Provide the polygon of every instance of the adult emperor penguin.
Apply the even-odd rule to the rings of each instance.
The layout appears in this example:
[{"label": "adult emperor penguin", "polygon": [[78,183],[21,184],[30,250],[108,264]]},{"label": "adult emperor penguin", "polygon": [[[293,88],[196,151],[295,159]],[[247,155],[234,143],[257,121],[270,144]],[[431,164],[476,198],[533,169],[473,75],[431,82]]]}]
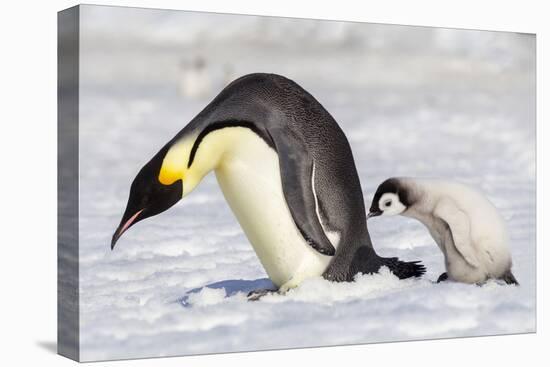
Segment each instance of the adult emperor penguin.
[{"label": "adult emperor penguin", "polygon": [[316,99],[294,82],[282,76],[271,74],[250,74],[233,81],[141,169],[132,183],[128,203],[122,219],[112,238],[112,248],[123,233],[137,222],[165,211],[191,192],[208,172],[213,170],[225,197],[271,280],[281,293],[297,286],[306,278],[323,275],[327,279],[335,281],[351,281],[356,273],[374,273],[385,264],[399,279],[422,275],[426,269],[417,261],[408,262],[378,256],[372,246],[366,224],[366,215],[361,188],[350,146],[338,124]]},{"label": "adult emperor penguin", "polygon": [[512,261],[508,246],[508,238],[505,223],[495,207],[476,189],[460,183],[438,180],[404,178],[389,178],[379,186],[374,196],[368,217],[383,215],[401,215],[415,218],[425,225],[444,255],[447,271],[439,277],[438,282],[449,279],[461,282],[481,284],[490,278],[501,279],[508,284],[518,284],[511,271]]}]

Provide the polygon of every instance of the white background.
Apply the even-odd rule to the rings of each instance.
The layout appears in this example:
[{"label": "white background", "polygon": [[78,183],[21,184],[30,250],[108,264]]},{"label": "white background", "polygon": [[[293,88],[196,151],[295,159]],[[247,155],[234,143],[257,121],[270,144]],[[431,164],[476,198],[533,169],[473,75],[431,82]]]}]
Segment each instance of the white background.
[{"label": "white background", "polygon": [[[56,29],[57,11],[76,4],[69,0],[6,5],[1,12],[1,83],[2,93],[1,116],[2,217],[1,266],[0,359],[3,365],[52,364],[67,365],[74,362],[55,355],[56,321]],[[544,86],[548,84],[548,79],[541,67],[548,58],[548,27],[545,22],[543,2],[525,1],[506,4],[495,1],[454,1],[450,2],[424,1],[347,2],[343,1],[327,4],[285,1],[268,4],[251,1],[204,1],[98,1],[97,4],[152,6],[166,8],[299,17],[514,31],[537,33],[538,73],[538,188],[543,187],[543,114]],[[300,350],[117,362],[117,365],[233,365],[258,365],[303,364],[330,365],[346,363],[369,364],[454,365],[475,364],[521,365],[543,360],[543,345],[548,345],[548,327],[544,315],[544,264],[543,207],[545,203],[543,192],[539,188],[538,225],[538,334],[527,335],[340,347]]]}]

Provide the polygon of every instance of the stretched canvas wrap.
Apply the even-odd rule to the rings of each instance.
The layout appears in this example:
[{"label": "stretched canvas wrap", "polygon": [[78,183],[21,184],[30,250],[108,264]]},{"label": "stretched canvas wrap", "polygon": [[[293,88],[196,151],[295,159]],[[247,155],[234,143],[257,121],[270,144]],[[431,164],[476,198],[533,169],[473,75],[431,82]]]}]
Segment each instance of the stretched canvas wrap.
[{"label": "stretched canvas wrap", "polygon": [[82,5],[59,12],[59,124],[58,350],[61,355],[83,361],[186,355],[535,332],[536,304],[535,35],[531,34],[221,14],[167,10]]}]

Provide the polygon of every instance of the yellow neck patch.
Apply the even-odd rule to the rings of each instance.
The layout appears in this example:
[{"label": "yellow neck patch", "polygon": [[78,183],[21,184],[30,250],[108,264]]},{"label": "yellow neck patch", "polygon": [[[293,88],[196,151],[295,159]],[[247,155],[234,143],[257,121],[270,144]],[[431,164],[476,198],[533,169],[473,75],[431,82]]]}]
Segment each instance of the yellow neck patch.
[{"label": "yellow neck patch", "polygon": [[158,178],[160,183],[166,185],[170,185],[179,180],[183,180],[187,169],[187,163],[191,147],[191,144],[184,142],[180,142],[171,147],[164,159]]},{"label": "yellow neck patch", "polygon": [[206,174],[222,165],[224,156],[231,155],[233,151],[240,149],[242,144],[246,144],[247,140],[242,138],[249,136],[248,129],[241,127],[230,127],[211,132],[203,138],[196,152],[193,164],[188,168],[188,162],[192,148],[197,136],[190,137],[173,145],[167,153],[163,161],[158,178],[159,182],[165,185],[170,185],[179,180],[183,180],[183,188],[182,195],[185,196],[194,189]]}]

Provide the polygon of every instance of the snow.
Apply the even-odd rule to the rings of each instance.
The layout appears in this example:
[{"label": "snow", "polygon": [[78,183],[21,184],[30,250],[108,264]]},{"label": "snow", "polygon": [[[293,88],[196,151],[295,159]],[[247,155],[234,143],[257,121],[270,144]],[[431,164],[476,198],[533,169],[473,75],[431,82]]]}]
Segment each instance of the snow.
[{"label": "snow", "polygon": [[[114,359],[424,339],[535,332],[535,81],[534,36],[522,34],[363,24],[248,17],[86,6],[82,10],[80,125],[80,338],[82,360]],[[109,241],[122,216],[131,182],[140,168],[220,91],[230,73],[234,77],[258,70],[285,74],[311,92],[339,122],[352,146],[367,207],[378,184],[391,175],[453,178],[480,188],[498,208],[508,224],[515,274],[522,286],[506,286],[492,280],[482,287],[455,283],[434,283],[444,268],[442,255],[425,228],[410,218],[375,218],[368,224],[375,248],[382,256],[397,256],[404,260],[421,260],[428,270],[423,278],[399,280],[384,268],[379,274],[358,275],[353,283],[333,283],[320,279],[310,279],[284,296],[271,294],[254,303],[245,301],[249,290],[273,287],[223,197],[212,173],[194,191],[171,210],[137,224],[122,237],[112,252]],[[205,98],[185,98],[178,93],[181,78],[180,61],[199,55],[204,58],[213,85]]]}]

